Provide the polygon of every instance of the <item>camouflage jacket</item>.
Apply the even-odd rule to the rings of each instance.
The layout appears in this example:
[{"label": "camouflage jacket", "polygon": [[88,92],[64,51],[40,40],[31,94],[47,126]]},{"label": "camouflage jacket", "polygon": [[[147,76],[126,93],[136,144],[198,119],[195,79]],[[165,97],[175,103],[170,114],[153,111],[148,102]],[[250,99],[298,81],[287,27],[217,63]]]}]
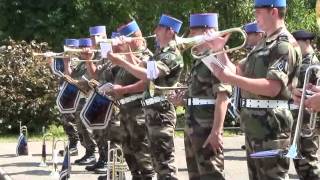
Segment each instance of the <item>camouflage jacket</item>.
[{"label": "camouflage jacket", "polygon": [[[217,93],[220,92],[226,92],[230,95],[232,92],[232,87],[229,85],[221,83],[211,72],[203,62],[199,59],[193,59],[193,63],[188,81],[188,97],[196,98],[211,99],[216,99]],[[201,105],[199,106],[191,106],[187,108],[187,114],[186,112],[187,120],[188,125],[193,123],[188,121],[194,121],[202,127],[210,127],[213,125],[214,105]]]},{"label": "camouflage jacket", "polygon": [[[120,68],[116,74],[114,84],[118,84],[123,86],[127,86],[128,85],[133,84],[139,81],[139,79],[135,77],[135,76],[131,74],[126,70],[124,68]],[[145,50],[143,50],[142,53],[138,54],[136,54],[136,57],[144,62],[145,61],[146,61],[152,56],[151,52],[147,49]],[[124,95],[126,97],[135,94],[141,94],[139,93],[131,93]]]},{"label": "camouflage jacket", "polygon": [[[168,86],[170,87],[176,84],[179,80],[182,71],[183,65],[183,58],[180,52],[177,48],[168,47],[164,47],[166,48],[159,49],[152,58],[148,59],[156,61],[156,65],[160,73],[158,78],[154,80],[154,84],[158,86]],[[160,96],[165,94],[167,92],[161,91],[155,91],[155,95],[153,96]],[[150,96],[148,89],[146,93],[145,91],[145,98],[149,98]]]},{"label": "camouflage jacket", "polygon": [[[291,95],[288,85],[296,86],[298,80],[295,78],[298,72],[298,67],[301,62],[301,53],[297,43],[291,34],[284,28],[280,28],[274,33],[260,42],[250,53],[245,61],[242,61],[240,65],[243,73],[243,76],[256,79],[261,78],[265,78],[271,80],[276,80],[280,81],[282,85],[280,93],[275,97],[269,97],[258,95],[241,89],[241,98],[258,99],[268,99],[289,100]],[[241,117],[246,134],[252,138],[263,139],[272,139],[287,138],[289,137],[293,121],[292,115],[289,109],[275,108],[261,109],[241,108]]]},{"label": "camouflage jacket", "polygon": [[[308,67],[312,65],[319,64],[319,61],[315,54],[316,53],[309,53],[305,55],[304,55],[302,59],[302,62],[300,66],[300,69],[298,77],[298,86],[296,87],[302,88],[304,81],[306,71]],[[316,82],[316,78],[319,77],[319,73],[317,70],[317,74],[314,70],[311,78],[309,82],[315,84]]]},{"label": "camouflage jacket", "polygon": [[271,36],[266,38],[259,43],[249,54],[246,60],[241,62],[241,68],[245,77],[258,79],[259,78],[265,78],[271,80],[277,80],[281,82],[282,86],[281,91],[278,96],[274,97],[275,98],[261,96],[242,90],[241,95],[243,98],[260,99],[289,99],[291,94],[289,90],[288,85],[293,85],[291,86],[296,87],[298,80],[296,76],[299,72],[298,67],[301,62],[301,53],[297,43],[294,39],[292,35],[284,28],[280,28]]}]

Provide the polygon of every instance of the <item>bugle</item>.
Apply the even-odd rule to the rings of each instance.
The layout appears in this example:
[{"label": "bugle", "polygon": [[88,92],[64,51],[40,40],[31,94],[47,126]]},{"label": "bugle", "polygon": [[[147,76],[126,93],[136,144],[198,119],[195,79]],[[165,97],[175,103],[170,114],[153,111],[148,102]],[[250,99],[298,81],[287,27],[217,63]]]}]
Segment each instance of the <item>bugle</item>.
[{"label": "bugle", "polygon": [[227,53],[238,50],[242,48],[246,45],[247,37],[247,35],[245,31],[241,28],[232,28],[221,31],[218,31],[202,35],[198,35],[193,37],[188,38],[176,37],[175,41],[172,41],[168,44],[171,46],[183,46],[187,48],[191,47],[191,54],[194,58],[199,59],[200,59],[206,56],[200,56],[196,55],[196,48],[207,42],[226,35],[228,34],[235,33],[240,33],[243,37],[243,43],[240,45],[235,47],[220,51],[211,53],[211,54],[216,55],[223,53]]},{"label": "bugle", "polygon": [[[320,71],[320,66],[318,65],[312,65],[307,68],[303,85],[302,93],[300,102],[298,115],[296,125],[294,137],[291,145],[286,156],[286,157],[293,158],[297,158],[300,153],[299,151],[300,141],[301,136],[303,136],[302,130],[303,119],[305,108],[304,100],[305,101],[306,100],[307,90],[307,85],[308,85],[312,74],[314,70]],[[308,136],[312,135],[313,131],[314,131],[316,122],[316,118],[315,117],[311,115],[310,117],[309,126],[310,127],[309,129],[310,133],[306,135]]]},{"label": "bugle", "polygon": [[124,43],[129,43],[135,40],[141,40],[146,41],[146,39],[150,38],[154,38],[157,36],[155,35],[149,35],[151,36],[139,37],[130,37],[122,36],[114,38],[108,39],[109,38],[105,38],[97,39],[97,43],[109,43],[113,45],[116,45]]},{"label": "bugle", "polygon": [[21,121],[19,121],[19,134],[18,141],[16,149],[16,156],[25,155],[29,155],[28,138],[27,140],[28,136],[28,131],[27,126],[23,126],[21,125]]},{"label": "bugle", "polygon": [[52,140],[52,146],[51,157],[50,161],[53,161],[53,157],[54,149],[55,139],[53,135],[54,134],[48,133],[46,134],[44,134],[42,140],[43,140],[42,143],[42,148],[41,161],[39,165],[41,167],[46,167],[47,165],[47,157],[46,146],[46,142],[47,138],[50,138],[51,136]]},{"label": "bugle", "polygon": [[59,177],[58,165],[59,161],[58,163],[59,160],[58,159],[59,151],[57,149],[57,144],[59,143],[63,143],[64,150],[67,146],[66,147],[66,142],[63,140],[56,140],[53,145],[53,153],[52,157],[53,155],[52,162],[52,170],[50,176],[54,177],[56,177],[54,178]]},{"label": "bugle", "polygon": [[107,158],[108,156],[107,167],[107,180],[121,180],[126,179],[125,174],[128,170],[128,167],[124,158],[124,155],[122,149],[119,147],[112,148],[110,147],[111,145],[110,141],[108,141],[108,153]]},{"label": "bugle", "polygon": [[[65,47],[64,50],[65,52],[70,53],[75,53],[88,52],[92,51],[91,52],[103,53],[107,54],[110,51],[112,51],[111,47],[111,43],[110,45],[110,48],[108,50],[100,49],[96,49],[84,50],[80,48],[75,48]],[[146,47],[145,49],[136,51],[124,52],[114,53],[120,55],[136,54],[140,54],[146,50],[148,48]],[[89,60],[85,60],[74,57],[75,58],[70,58],[73,60],[71,61],[82,62],[88,61],[97,62],[102,60],[102,58],[101,59]],[[79,53],[78,56],[79,57],[80,57]],[[104,58],[106,58],[106,54],[105,56]],[[103,43],[105,43],[104,41]]]}]

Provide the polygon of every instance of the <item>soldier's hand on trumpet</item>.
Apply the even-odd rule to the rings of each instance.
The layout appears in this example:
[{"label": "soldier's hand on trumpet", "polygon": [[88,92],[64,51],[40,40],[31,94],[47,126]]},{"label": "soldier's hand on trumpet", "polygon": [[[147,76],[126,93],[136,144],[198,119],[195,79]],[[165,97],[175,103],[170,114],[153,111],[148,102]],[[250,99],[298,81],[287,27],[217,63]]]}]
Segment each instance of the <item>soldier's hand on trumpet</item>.
[{"label": "soldier's hand on trumpet", "polygon": [[94,52],[90,49],[92,48],[83,48],[83,51],[81,53],[81,58],[82,58],[86,60],[92,60],[94,56]]},{"label": "soldier's hand on trumpet", "polygon": [[109,93],[110,95],[116,99],[118,99],[122,97],[124,97],[122,96],[126,94],[126,93],[123,87],[123,86],[116,84],[114,84],[111,89]]},{"label": "soldier's hand on trumpet", "polygon": [[[309,84],[307,87],[308,91],[306,92],[309,93],[309,98],[308,96],[306,100],[305,101],[305,106],[311,110],[309,111],[315,112],[319,112],[320,110],[320,87],[318,86],[314,86],[316,85]],[[300,95],[301,97],[301,94]]]},{"label": "soldier's hand on trumpet", "polygon": [[109,60],[113,63],[112,64],[116,65],[120,65],[119,66],[125,61],[122,57],[121,55],[111,52],[109,52],[107,56],[108,60]]},{"label": "soldier's hand on trumpet", "polygon": [[[308,84],[306,88],[307,89],[306,94],[306,99],[304,102],[307,109],[312,112],[319,112],[320,110],[320,87],[310,84]],[[296,88],[292,90],[292,99],[293,99],[295,104],[299,105],[300,103],[301,98],[302,94],[302,90],[298,88]]]},{"label": "soldier's hand on trumpet", "polygon": [[305,100],[305,106],[309,108],[312,112],[320,112],[320,92],[319,92],[317,93],[316,93],[310,97]]},{"label": "soldier's hand on trumpet", "polygon": [[236,73],[236,72],[231,71],[231,67],[229,67],[226,65],[224,65],[224,68],[221,67],[215,64],[213,64],[211,65],[213,69],[213,73],[221,82],[231,84],[233,83],[231,82],[234,77],[235,77]]},{"label": "soldier's hand on trumpet", "polygon": [[224,48],[231,34],[226,34],[225,36],[221,36],[213,39],[214,40],[210,40],[206,42],[207,46],[210,47],[213,52],[216,52],[223,51]]}]

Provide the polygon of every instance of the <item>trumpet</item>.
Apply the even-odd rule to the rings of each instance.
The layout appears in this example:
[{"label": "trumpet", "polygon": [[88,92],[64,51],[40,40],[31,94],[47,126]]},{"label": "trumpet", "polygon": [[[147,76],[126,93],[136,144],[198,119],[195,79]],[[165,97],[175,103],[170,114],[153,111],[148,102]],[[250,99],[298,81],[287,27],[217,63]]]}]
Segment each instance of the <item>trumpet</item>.
[{"label": "trumpet", "polygon": [[59,164],[58,159],[59,151],[57,149],[57,144],[59,143],[63,143],[63,147],[65,148],[66,146],[67,148],[66,143],[64,140],[58,140],[54,142],[53,147],[52,162],[52,170],[50,176],[55,177],[59,177],[58,166],[58,162]]},{"label": "trumpet", "polygon": [[90,82],[83,76],[81,77],[85,80],[75,80],[71,77],[68,75],[63,75],[64,80],[73,85],[77,87],[80,91],[86,95],[90,94],[89,93],[92,89],[88,82]]},{"label": "trumpet", "polygon": [[151,36],[139,37],[131,37],[121,36],[117,38],[111,38],[113,39],[104,38],[98,39],[97,38],[96,43],[109,43],[113,45],[116,45],[124,43],[129,43],[135,40],[141,40],[146,41],[146,39],[153,38],[157,37],[155,36],[157,35],[149,35]]},{"label": "trumpet", "polygon": [[178,83],[173,86],[159,86],[155,85],[153,81],[150,81],[149,86],[149,92],[151,97],[153,97],[155,93],[156,90],[160,91],[164,91],[179,90],[186,90],[189,88],[186,86],[178,86]]},{"label": "trumpet", "polygon": [[58,53],[53,52],[49,52],[39,53],[34,52],[33,51],[32,56],[40,56],[45,57],[60,58],[65,58],[69,56],[66,56],[64,52]]},{"label": "trumpet", "polygon": [[[302,129],[303,120],[303,116],[305,107],[304,102],[306,98],[307,92],[306,86],[307,86],[310,80],[313,70],[320,70],[320,66],[318,65],[312,65],[307,68],[304,81],[301,98],[299,109],[298,116],[296,124],[295,132],[292,144],[291,145],[286,156],[286,157],[293,158],[297,158],[298,155],[300,155],[299,149],[300,143],[299,145],[300,136],[308,137],[312,135],[315,128],[316,120],[316,116],[317,114],[312,115],[312,113],[310,116],[308,133],[307,134],[303,133],[303,127]],[[319,82],[320,81],[316,82],[319,83]]]},{"label": "trumpet", "polygon": [[29,155],[29,151],[28,138],[28,131],[27,126],[23,126],[21,125],[21,121],[19,121],[19,134],[20,132],[18,139],[18,143],[16,149],[16,156],[23,155]]},{"label": "trumpet", "polygon": [[221,31],[213,32],[208,34],[195,36],[193,37],[188,38],[176,37],[176,40],[169,43],[169,46],[185,46],[185,49],[191,47],[191,54],[194,58],[199,59],[201,59],[206,56],[200,56],[196,55],[195,51],[195,47],[196,48],[203,44],[207,42],[223,36],[227,34],[234,33],[240,33],[244,40],[242,44],[238,46],[224,50],[212,53],[212,55],[217,55],[223,53],[227,53],[238,50],[242,48],[246,45],[247,37],[247,35],[245,31],[241,28],[232,28]]},{"label": "trumpet", "polygon": [[51,157],[50,161],[53,161],[53,155],[54,149],[55,139],[53,135],[54,134],[49,133],[45,134],[44,133],[42,140],[43,138],[42,147],[41,161],[39,165],[41,167],[46,167],[47,165],[46,161],[47,161],[46,155],[47,157],[46,148],[46,142],[47,138],[50,138],[51,136],[52,140],[52,146]]},{"label": "trumpet", "polygon": [[[65,52],[70,53],[78,53],[77,56],[79,57],[81,52],[86,52],[83,49],[79,48],[75,48],[65,47],[64,50]],[[106,54],[110,51],[112,51],[112,47],[110,47],[106,49],[93,49],[89,50],[89,51],[103,54],[104,52],[106,58]],[[146,50],[147,48],[146,46],[145,49],[136,51],[114,53],[120,55],[136,54],[140,54]],[[77,62],[90,61],[97,62],[102,60],[102,58],[98,60],[84,60],[77,58],[73,58],[72,61],[79,61]],[[140,38],[131,38],[134,39],[142,39]],[[102,42],[105,43],[107,42]],[[100,44],[101,46],[101,43]]]},{"label": "trumpet", "polygon": [[126,179],[125,174],[128,170],[128,167],[124,158],[124,155],[122,149],[119,147],[114,148],[110,148],[110,141],[108,141],[108,153],[107,172],[107,180],[119,180]]}]

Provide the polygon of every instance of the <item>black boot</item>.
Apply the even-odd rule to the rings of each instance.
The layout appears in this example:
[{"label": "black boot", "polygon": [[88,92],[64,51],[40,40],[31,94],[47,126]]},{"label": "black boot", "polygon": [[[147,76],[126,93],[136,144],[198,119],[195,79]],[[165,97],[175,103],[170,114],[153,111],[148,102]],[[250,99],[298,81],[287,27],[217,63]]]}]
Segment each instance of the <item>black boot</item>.
[{"label": "black boot", "polygon": [[[88,171],[96,171],[96,170],[105,168],[106,170],[106,162],[104,160],[100,159],[95,163],[95,164],[87,166],[84,168]],[[106,171],[103,171],[104,174]]]},{"label": "black boot", "polygon": [[81,158],[77,160],[75,160],[75,164],[82,165],[88,165],[96,163],[96,159],[94,155],[93,151],[86,151],[85,155]]},{"label": "black boot", "polygon": [[99,153],[99,161],[101,161],[101,162],[94,170],[96,174],[106,174],[107,172],[107,147],[100,147],[99,149],[98,147]]},{"label": "black boot", "polygon": [[78,156],[77,142],[70,142],[69,148],[70,156]]},{"label": "black boot", "polygon": [[104,176],[100,176],[99,175],[98,180],[107,180],[107,175],[102,175]]}]

